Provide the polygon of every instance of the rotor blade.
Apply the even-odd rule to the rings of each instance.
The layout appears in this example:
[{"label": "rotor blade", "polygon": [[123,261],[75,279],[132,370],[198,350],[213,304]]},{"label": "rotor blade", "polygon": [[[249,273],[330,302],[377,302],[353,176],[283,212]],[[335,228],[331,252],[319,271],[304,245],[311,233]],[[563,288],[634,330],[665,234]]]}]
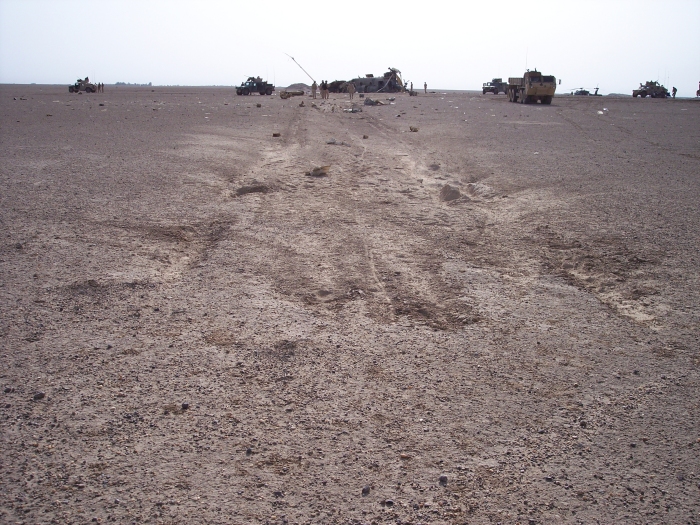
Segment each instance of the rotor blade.
[{"label": "rotor blade", "polygon": [[292,56],[286,53],[283,54],[285,54],[295,62],[304,72],[314,82],[316,82],[315,80]]}]

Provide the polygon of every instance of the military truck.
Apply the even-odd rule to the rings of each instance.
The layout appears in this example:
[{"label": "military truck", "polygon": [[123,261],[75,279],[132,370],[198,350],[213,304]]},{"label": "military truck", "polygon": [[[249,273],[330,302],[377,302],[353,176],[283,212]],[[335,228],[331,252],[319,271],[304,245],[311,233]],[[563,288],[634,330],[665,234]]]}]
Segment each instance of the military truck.
[{"label": "military truck", "polygon": [[556,80],[554,76],[544,75],[536,70],[532,71],[527,70],[522,77],[509,77],[508,82],[507,95],[510,102],[519,102],[523,104],[535,103],[539,101],[543,104],[551,104],[556,88]]},{"label": "military truck", "polygon": [[271,95],[275,89],[275,86],[264,81],[259,77],[250,77],[238,87],[236,89],[236,95],[249,95],[256,92],[262,95]]},{"label": "military truck", "polygon": [[68,89],[70,93],[78,93],[84,91],[87,93],[93,93],[97,92],[97,85],[89,82],[89,78],[87,77],[84,79],[77,79],[74,85],[69,85]]},{"label": "military truck", "polygon": [[647,81],[643,86],[640,82],[640,88],[633,90],[632,96],[636,98],[638,96],[644,98],[648,95],[652,98],[665,98],[669,96],[669,91],[662,85],[655,81]]},{"label": "military truck", "polygon": [[482,95],[490,92],[496,95],[500,92],[507,93],[507,89],[508,83],[503,82],[501,78],[494,78],[489,82],[483,83],[482,88]]}]

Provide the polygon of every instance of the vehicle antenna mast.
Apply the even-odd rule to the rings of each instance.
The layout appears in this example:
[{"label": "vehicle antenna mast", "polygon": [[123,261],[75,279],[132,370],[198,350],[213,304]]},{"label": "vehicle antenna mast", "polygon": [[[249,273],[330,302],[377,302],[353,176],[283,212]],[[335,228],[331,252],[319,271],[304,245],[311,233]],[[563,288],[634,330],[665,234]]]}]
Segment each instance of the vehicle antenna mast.
[{"label": "vehicle antenna mast", "polygon": [[313,82],[317,82],[315,80],[292,56],[286,53],[285,54],[293,60],[304,72]]}]

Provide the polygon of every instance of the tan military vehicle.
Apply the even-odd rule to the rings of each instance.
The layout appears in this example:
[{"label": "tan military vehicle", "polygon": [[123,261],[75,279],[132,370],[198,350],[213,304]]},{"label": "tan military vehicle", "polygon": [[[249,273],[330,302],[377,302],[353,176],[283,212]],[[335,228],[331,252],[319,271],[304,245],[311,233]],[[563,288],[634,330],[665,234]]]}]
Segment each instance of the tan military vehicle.
[{"label": "tan military vehicle", "polygon": [[655,81],[647,81],[643,86],[640,82],[640,88],[633,90],[632,97],[642,96],[640,97],[644,98],[648,95],[652,98],[665,98],[669,96],[668,90],[662,85]]},{"label": "tan military vehicle", "polygon": [[536,70],[532,71],[527,70],[523,77],[512,77],[508,79],[507,95],[510,102],[519,102],[523,104],[535,103],[539,101],[543,104],[551,104],[554,95],[556,90],[556,80],[554,76],[544,75]]},{"label": "tan military vehicle", "polygon": [[69,85],[68,89],[70,93],[78,93],[84,91],[87,93],[97,93],[97,85],[89,82],[89,78],[86,77],[85,79],[78,79],[74,85]]}]

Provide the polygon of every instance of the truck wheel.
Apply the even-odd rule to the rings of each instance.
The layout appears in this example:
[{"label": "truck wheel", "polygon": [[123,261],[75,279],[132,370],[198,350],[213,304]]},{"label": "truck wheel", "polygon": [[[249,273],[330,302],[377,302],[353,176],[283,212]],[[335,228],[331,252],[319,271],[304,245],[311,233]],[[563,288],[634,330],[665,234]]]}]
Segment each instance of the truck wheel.
[{"label": "truck wheel", "polygon": [[271,96],[273,91],[272,88],[268,87],[266,91],[265,90],[265,95],[270,96]]},{"label": "truck wheel", "polygon": [[526,102],[526,98],[524,90],[520,92],[520,102],[521,104],[525,104]]},{"label": "truck wheel", "polygon": [[242,93],[240,89],[237,89],[236,92],[236,94],[240,96]]},{"label": "truck wheel", "polygon": [[639,93],[633,93],[633,98],[637,98],[638,94]]},{"label": "truck wheel", "polygon": [[553,97],[551,96],[545,96],[541,98],[542,104],[546,104],[547,105],[551,104]]},{"label": "truck wheel", "polygon": [[246,96],[250,94],[250,90],[248,88],[244,88],[242,91],[242,94]]},{"label": "truck wheel", "polygon": [[647,95],[648,94],[644,91],[643,90],[640,94],[642,98],[645,98]]},{"label": "truck wheel", "polygon": [[70,86],[68,87],[69,93],[73,93],[74,91],[74,90],[73,86]]}]

